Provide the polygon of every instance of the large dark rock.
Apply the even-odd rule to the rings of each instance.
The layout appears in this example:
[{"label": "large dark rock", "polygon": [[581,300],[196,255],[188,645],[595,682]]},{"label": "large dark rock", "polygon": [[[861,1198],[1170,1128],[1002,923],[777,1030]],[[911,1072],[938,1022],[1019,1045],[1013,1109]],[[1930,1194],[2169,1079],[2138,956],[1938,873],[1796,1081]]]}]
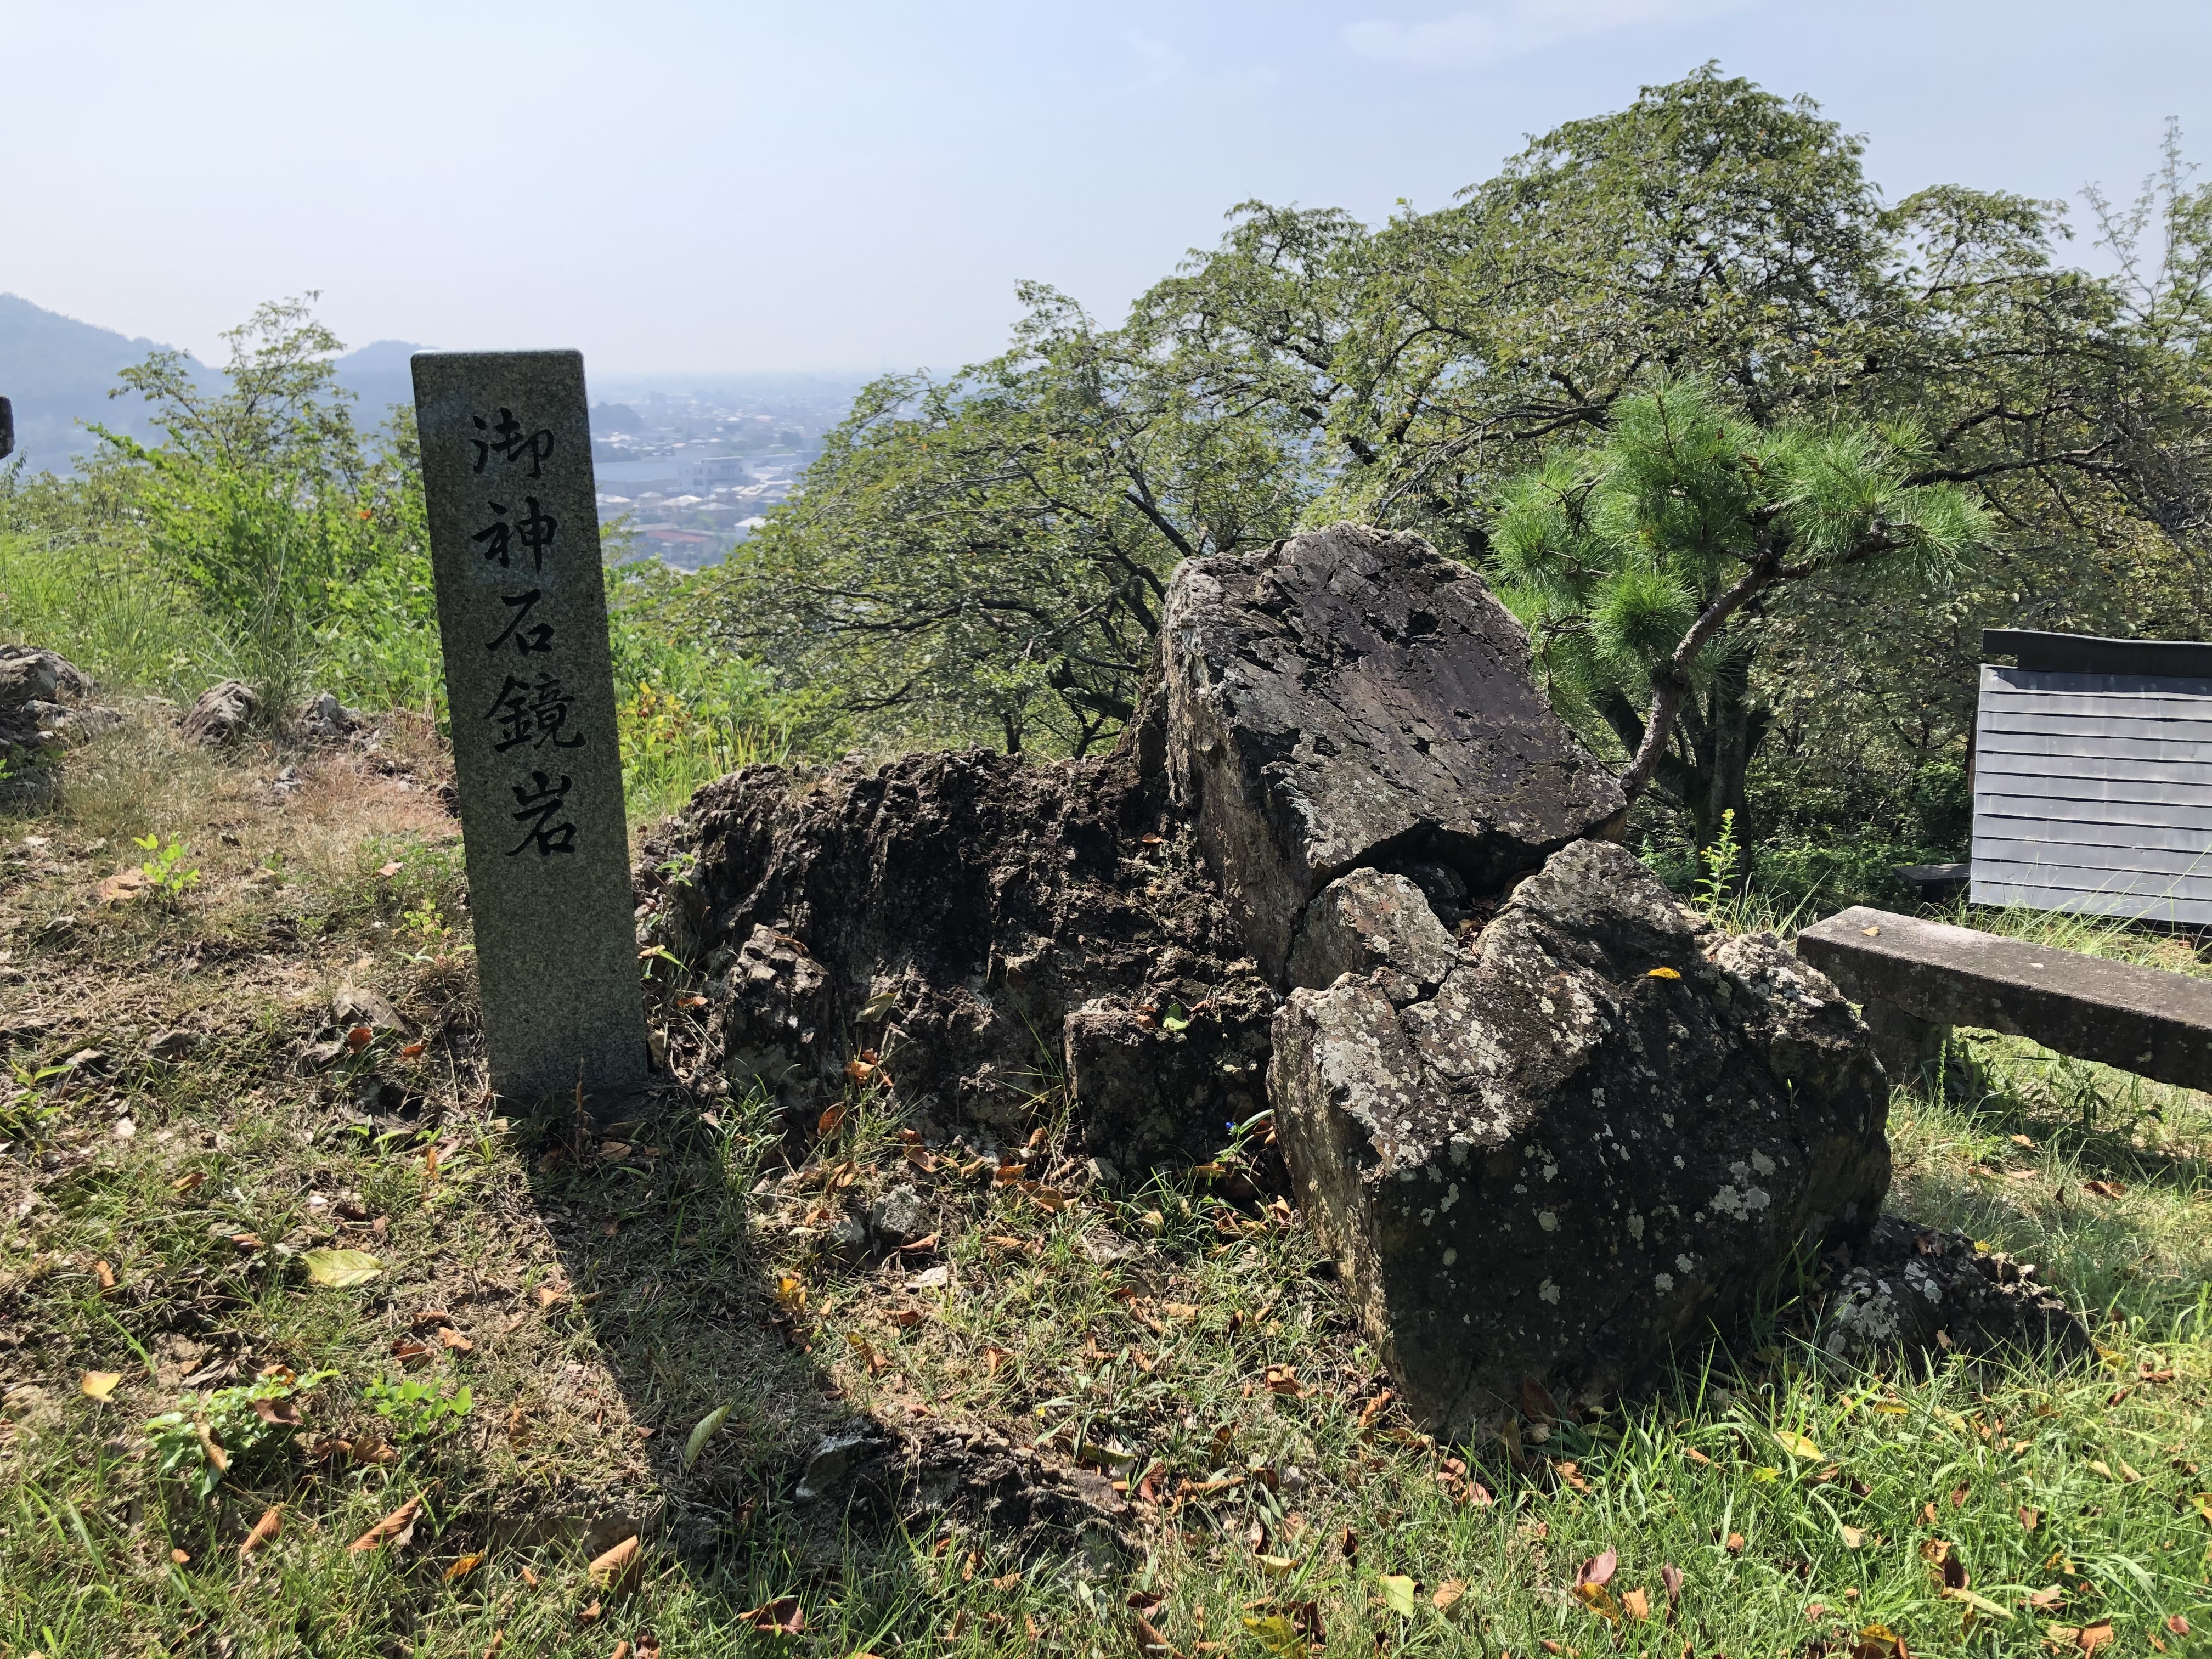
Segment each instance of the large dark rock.
[{"label": "large dark rock", "polygon": [[[1617,845],[1579,840],[1520,884],[1438,980],[1437,923],[1418,915],[1407,883],[1387,889],[1369,878],[1354,949],[1315,966],[1345,969],[1328,988],[1295,990],[1274,1021],[1270,1093],[1303,1212],[1343,1267],[1355,1300],[1412,1410],[1443,1431],[1462,1432],[1484,1415],[1519,1406],[1529,1384],[1558,1399],[1595,1400],[1632,1384],[1675,1345],[1731,1322],[1796,1253],[1863,1233],[1887,1188],[1887,1090],[1861,1024],[1833,987],[1767,934],[1726,939],[1678,902],[1644,865]],[[1340,888],[1316,909],[1334,916],[1352,908]]]},{"label": "large dark rock", "polygon": [[[1003,1139],[1027,1128],[1062,1086],[1071,1089],[1089,1147],[1125,1167],[1206,1157],[1224,1142],[1227,1123],[1258,1112],[1276,995],[1257,975],[1161,788],[1138,764],[1135,740],[1106,759],[1039,764],[981,750],[910,755],[877,769],[852,759],[811,776],[757,767],[708,787],[651,848],[638,873],[656,900],[646,934],[709,974],[724,1065],[733,1087],[766,1085],[802,1122],[848,1087],[848,1062],[870,1048],[898,1099],[922,1124]],[[660,868],[678,849],[696,852],[690,870],[674,879]]]},{"label": "large dark rock", "polygon": [[1570,841],[1608,831],[1626,809],[1616,780],[1577,743],[1531,682],[1526,633],[1474,573],[1413,536],[1346,524],[1297,536],[1261,552],[1187,561],[1173,575],[1162,620],[1166,769],[1179,809],[1195,823],[1206,857],[1263,973],[1282,983],[1300,915],[1329,881],[1362,866],[1409,872],[1416,862],[1445,866],[1479,894],[1534,866]]}]

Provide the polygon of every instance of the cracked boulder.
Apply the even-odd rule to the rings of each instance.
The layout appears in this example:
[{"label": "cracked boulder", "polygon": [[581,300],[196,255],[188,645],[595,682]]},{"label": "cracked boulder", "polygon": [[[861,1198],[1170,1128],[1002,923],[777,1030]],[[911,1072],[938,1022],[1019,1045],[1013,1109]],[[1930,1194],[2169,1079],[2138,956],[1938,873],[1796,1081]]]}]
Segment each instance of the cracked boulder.
[{"label": "cracked boulder", "polygon": [[1161,634],[1167,780],[1264,975],[1284,983],[1301,915],[1328,884],[1363,866],[1414,875],[1414,866],[1434,866],[1435,878],[1487,892],[1575,839],[1609,832],[1626,810],[1614,777],[1578,744],[1531,681],[1526,633],[1474,572],[1412,535],[1343,524],[1293,537],[1263,551],[1187,561],[1175,571],[1164,610]]},{"label": "cracked boulder", "polygon": [[1440,1432],[1458,1433],[1519,1404],[1532,1384],[1556,1400],[1596,1401],[1634,1384],[1675,1346],[1732,1323],[1795,1255],[1864,1234],[1889,1184],[1886,1085],[1861,1023],[1833,987],[1767,934],[1727,939],[1677,902],[1645,866],[1617,845],[1582,839],[1550,855],[1446,961],[1441,927],[1413,883],[1365,874],[1321,896],[1295,957],[1309,975],[1274,1018],[1270,1094],[1302,1210],[1339,1267],[1410,1408]]}]

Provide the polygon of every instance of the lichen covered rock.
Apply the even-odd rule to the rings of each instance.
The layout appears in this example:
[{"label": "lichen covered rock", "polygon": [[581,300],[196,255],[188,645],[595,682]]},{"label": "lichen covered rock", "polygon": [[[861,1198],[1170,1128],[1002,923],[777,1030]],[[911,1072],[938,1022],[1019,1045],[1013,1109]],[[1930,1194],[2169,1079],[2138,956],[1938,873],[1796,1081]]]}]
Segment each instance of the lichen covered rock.
[{"label": "lichen covered rock", "polygon": [[1559,1399],[1598,1399],[1633,1383],[1675,1344],[1731,1322],[1796,1252],[1863,1233],[1887,1188],[1887,1089],[1857,1018],[1830,985],[1766,934],[1727,939],[1679,903],[1641,863],[1616,845],[1584,840],[1565,847],[1517,886],[1431,993],[1408,997],[1396,963],[1291,994],[1274,1022],[1270,1096],[1303,1211],[1340,1263],[1358,1307],[1413,1411],[1445,1432],[1518,1403],[1529,1383]]},{"label": "lichen covered rock", "polygon": [[2050,1285],[2038,1279],[2036,1268],[1955,1232],[1920,1227],[1893,1215],[1883,1215],[1858,1245],[1838,1250],[1838,1269],[1828,1291],[1820,1335],[1820,1348],[1833,1360],[1852,1367],[1883,1368],[1899,1358],[1939,1362],[1948,1352],[1981,1358],[2008,1352],[2026,1355],[2054,1350],[2067,1358],[2086,1355],[2094,1345],[2087,1328]]}]

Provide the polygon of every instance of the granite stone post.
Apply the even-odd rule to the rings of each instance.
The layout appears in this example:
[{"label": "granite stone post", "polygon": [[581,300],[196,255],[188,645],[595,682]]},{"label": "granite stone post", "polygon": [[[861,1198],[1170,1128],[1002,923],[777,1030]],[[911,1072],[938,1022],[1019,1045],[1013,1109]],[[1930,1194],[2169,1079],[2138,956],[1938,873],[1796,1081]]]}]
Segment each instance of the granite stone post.
[{"label": "granite stone post", "polygon": [[412,366],[459,794],[492,1086],[505,1096],[621,1092],[646,1080],[649,1063],[635,939],[627,837],[581,355],[574,351],[417,353]]}]

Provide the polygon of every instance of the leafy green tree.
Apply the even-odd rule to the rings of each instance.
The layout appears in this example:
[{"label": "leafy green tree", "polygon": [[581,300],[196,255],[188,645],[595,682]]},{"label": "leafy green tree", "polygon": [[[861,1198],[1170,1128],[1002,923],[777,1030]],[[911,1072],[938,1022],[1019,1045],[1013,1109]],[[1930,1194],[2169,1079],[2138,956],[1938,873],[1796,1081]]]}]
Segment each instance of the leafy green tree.
[{"label": "leafy green tree", "polygon": [[801,684],[835,687],[845,706],[879,730],[1083,753],[1127,720],[1151,652],[1168,575],[1178,559],[1262,544],[1290,529],[1307,494],[1300,453],[1241,411],[1187,397],[1136,343],[1102,332],[1065,297],[1035,286],[1023,290],[1030,312],[1009,354],[945,380],[893,375],[866,387],[805,477],[805,488],[705,585],[713,626],[734,647],[764,658]]},{"label": "leafy green tree", "polygon": [[1534,628],[1540,658],[1570,700],[1603,718],[1631,756],[1622,781],[1632,799],[1654,784],[1710,838],[1746,806],[1745,783],[1757,718],[1741,691],[1748,652],[1740,622],[1784,584],[1856,578],[1929,580],[1955,573],[1989,535],[1987,514],[1959,485],[1920,481],[1929,456],[1914,428],[1788,418],[1764,425],[1733,410],[1710,382],[1680,378],[1615,401],[1602,436],[1510,482],[1489,533],[1497,568],[1512,582],[1504,597]]},{"label": "leafy green tree", "polygon": [[102,427],[95,428],[111,464],[131,470],[134,510],[155,562],[183,586],[211,629],[213,647],[226,668],[254,686],[269,716],[276,717],[300,696],[326,659],[346,594],[377,562],[379,538],[373,526],[379,498],[409,490],[405,467],[379,476],[351,419],[351,395],[337,385],[331,361],[342,344],[310,312],[307,298],[261,305],[246,323],[223,336],[231,350],[225,391],[203,392],[181,354],[163,350],[122,373],[123,388],[146,397],[164,440],[156,447]]}]

